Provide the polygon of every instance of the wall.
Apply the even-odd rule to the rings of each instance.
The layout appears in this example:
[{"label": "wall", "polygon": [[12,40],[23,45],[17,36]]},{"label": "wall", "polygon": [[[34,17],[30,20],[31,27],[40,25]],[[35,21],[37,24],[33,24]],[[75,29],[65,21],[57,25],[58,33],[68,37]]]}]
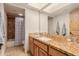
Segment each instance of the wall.
[{"label": "wall", "polygon": [[[28,48],[28,41],[29,43],[28,38],[28,33],[39,32],[39,12],[38,11],[34,11],[26,8],[25,13],[25,48],[26,46],[25,50],[29,49]],[[47,24],[48,26],[47,20],[48,22],[48,16],[44,14],[40,14],[41,16],[40,20],[41,18],[40,22],[41,28],[40,26],[40,31],[42,32],[45,31],[43,32],[48,32],[48,28]]]},{"label": "wall", "polygon": [[40,16],[40,32],[48,32],[48,16],[45,14],[41,13]]},{"label": "wall", "polygon": [[55,34],[56,32],[57,21],[58,23],[59,21],[60,31],[60,36],[62,33],[62,28],[64,23],[65,23],[67,31],[68,32],[66,32],[68,36],[69,34],[69,20],[70,22],[69,17],[69,13],[66,13],[65,12],[61,13],[61,14],[56,16],[52,19],[49,19],[49,27],[48,25],[49,29],[49,33],[51,34]]},{"label": "wall", "polygon": [[57,20],[52,19],[48,19],[48,32],[51,34],[55,34],[56,32],[55,33],[56,29],[56,24],[55,24]]},{"label": "wall", "polygon": [[20,34],[22,34],[21,38],[22,36],[22,42],[24,45],[25,35],[25,19],[23,17],[24,21],[23,19],[22,23],[21,27],[22,26],[21,31],[22,33]]},{"label": "wall", "polygon": [[[6,46],[7,34],[7,19],[6,14],[4,8],[4,4],[2,3],[0,3],[0,7],[1,15],[2,25],[1,29],[3,30],[1,30],[2,34],[2,41],[3,45],[1,49],[1,52],[3,56],[6,48]],[[4,37],[3,38],[3,36],[4,36]]]},{"label": "wall", "polygon": [[1,22],[2,24],[1,15],[1,9],[0,11],[0,43],[2,41],[1,38]]},{"label": "wall", "polygon": [[0,42],[4,41],[2,40],[2,36],[3,28],[2,30],[3,25],[3,21],[2,16],[3,12],[2,14],[3,6],[4,5],[0,4]]}]

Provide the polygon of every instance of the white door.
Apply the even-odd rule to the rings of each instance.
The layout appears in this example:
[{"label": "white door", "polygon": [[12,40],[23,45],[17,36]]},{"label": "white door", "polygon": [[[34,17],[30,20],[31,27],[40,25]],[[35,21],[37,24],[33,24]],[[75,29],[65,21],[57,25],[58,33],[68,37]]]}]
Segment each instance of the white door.
[{"label": "white door", "polygon": [[6,27],[7,24],[6,19],[6,15],[4,9],[4,4],[2,3],[0,3],[0,23],[1,21],[0,26],[0,34],[1,40],[0,38],[0,43],[3,44],[1,50],[2,54],[1,52],[1,55],[5,55],[4,54],[6,47],[7,34],[7,25]]}]

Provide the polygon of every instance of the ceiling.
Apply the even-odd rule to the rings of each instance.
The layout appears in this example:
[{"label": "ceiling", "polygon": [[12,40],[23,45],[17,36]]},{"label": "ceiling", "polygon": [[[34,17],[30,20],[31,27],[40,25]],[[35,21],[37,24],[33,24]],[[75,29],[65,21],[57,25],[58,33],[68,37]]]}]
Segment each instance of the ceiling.
[{"label": "ceiling", "polygon": [[[21,7],[25,7],[26,9],[26,7],[31,9],[34,10],[41,11],[46,13],[50,15],[50,16],[54,16],[58,14],[59,14],[64,11],[68,12],[73,9],[75,8],[79,8],[79,4],[77,3],[12,3]],[[11,8],[7,8],[10,9],[15,9],[17,8],[9,7]],[[18,11],[15,12],[21,11],[20,10],[19,8]],[[8,9],[8,11],[9,11],[9,10]],[[22,12],[23,12],[23,11],[22,10]]]},{"label": "ceiling", "polygon": [[44,9],[42,10],[48,13],[52,13],[53,12],[66,6],[70,4],[64,3],[59,4],[61,3],[55,3],[53,4],[52,4]]},{"label": "ceiling", "polygon": [[[36,4],[32,3],[28,3],[27,5],[32,6],[30,7],[37,8],[39,10],[41,10],[41,8],[43,12],[44,11],[48,13],[54,12],[55,11],[66,6],[70,4],[71,3],[52,3],[51,5],[51,3],[47,6],[47,4],[49,3],[34,3]],[[46,6],[45,8],[42,7]],[[43,8],[44,9],[42,9],[42,8]]]},{"label": "ceiling", "polygon": [[6,4],[3,6],[5,6],[5,10],[7,14],[12,15],[19,16],[19,14],[22,14],[24,17],[24,14],[25,10],[21,8],[18,8],[18,7]]},{"label": "ceiling", "polygon": [[46,5],[48,4],[44,3],[34,3],[36,4],[32,3],[28,3],[27,5],[28,5],[39,10],[41,9]]}]

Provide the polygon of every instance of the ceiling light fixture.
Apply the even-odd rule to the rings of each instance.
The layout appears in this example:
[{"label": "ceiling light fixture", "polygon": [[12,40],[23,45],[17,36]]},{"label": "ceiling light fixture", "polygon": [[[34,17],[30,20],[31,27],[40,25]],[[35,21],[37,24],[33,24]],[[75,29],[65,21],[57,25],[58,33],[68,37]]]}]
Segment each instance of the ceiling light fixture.
[{"label": "ceiling light fixture", "polygon": [[22,16],[24,15],[20,13],[20,14],[17,15]]}]

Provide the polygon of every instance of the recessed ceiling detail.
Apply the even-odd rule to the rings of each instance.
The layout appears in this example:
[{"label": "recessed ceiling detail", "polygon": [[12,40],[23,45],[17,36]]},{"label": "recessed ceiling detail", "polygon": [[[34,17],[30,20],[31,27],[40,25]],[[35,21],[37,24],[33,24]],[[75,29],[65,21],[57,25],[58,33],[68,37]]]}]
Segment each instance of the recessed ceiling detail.
[{"label": "recessed ceiling detail", "polygon": [[29,6],[36,8],[39,10],[41,9],[46,5],[48,4],[46,3],[28,3]]},{"label": "recessed ceiling detail", "polygon": [[58,14],[59,14],[64,11],[67,12],[68,12],[73,9],[79,7],[78,5],[79,5],[78,3],[17,3],[19,4],[15,3],[12,5],[20,6],[21,7],[28,8],[32,10],[40,11],[46,13],[50,16],[51,15],[52,16],[53,15],[54,16]]},{"label": "recessed ceiling detail", "polygon": [[57,11],[57,10],[62,8],[70,4],[67,3],[54,3],[50,5],[46,8],[42,10],[46,12],[48,13],[51,13]]}]

